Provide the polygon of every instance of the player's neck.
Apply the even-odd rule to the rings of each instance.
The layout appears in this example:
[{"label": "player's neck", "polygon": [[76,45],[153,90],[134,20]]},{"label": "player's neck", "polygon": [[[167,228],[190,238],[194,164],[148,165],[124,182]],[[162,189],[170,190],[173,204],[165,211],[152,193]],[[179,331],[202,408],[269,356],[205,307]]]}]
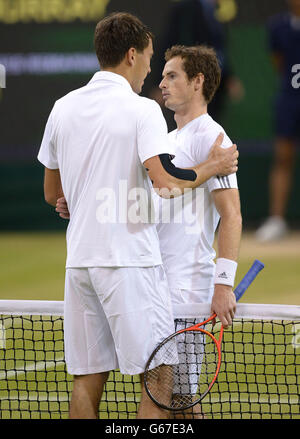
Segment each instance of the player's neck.
[{"label": "player's neck", "polygon": [[207,113],[207,106],[206,104],[204,105],[198,105],[193,107],[177,109],[175,112],[174,118],[176,122],[178,130],[183,129],[182,128],[193,120]]}]

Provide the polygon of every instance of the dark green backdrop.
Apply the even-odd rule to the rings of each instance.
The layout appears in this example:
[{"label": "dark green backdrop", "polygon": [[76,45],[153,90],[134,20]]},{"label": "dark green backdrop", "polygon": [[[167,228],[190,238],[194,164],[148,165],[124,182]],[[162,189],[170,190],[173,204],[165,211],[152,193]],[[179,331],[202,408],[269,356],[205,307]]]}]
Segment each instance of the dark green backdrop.
[{"label": "dark green backdrop", "polygon": [[[244,99],[239,103],[226,102],[221,122],[233,141],[239,144],[240,151],[239,182],[245,226],[258,222],[267,215],[268,193],[268,175],[272,157],[273,137],[272,114],[272,104],[276,91],[277,80],[270,63],[269,58],[265,25],[267,17],[284,9],[284,0],[252,0],[247,1],[237,0],[238,13],[235,19],[227,24],[228,49],[232,70],[243,82],[246,94]],[[0,91],[0,183],[1,193],[0,230],[40,230],[65,228],[66,223],[59,219],[50,207],[46,206],[43,200],[43,169],[37,161],[36,157],[46,121],[55,100],[69,91],[86,83],[92,75],[93,71],[82,74],[76,74],[8,75],[6,89]],[[7,25],[0,23],[0,59],[3,54],[33,53],[93,53],[93,34],[95,23],[84,23],[77,21],[72,23],[58,23],[42,24],[34,23]],[[136,13],[153,28],[157,36],[156,45],[160,41],[171,0],[154,0],[150,2],[141,2],[141,0],[110,0],[107,11],[126,10]],[[293,192],[289,205],[288,216],[291,220],[300,221],[300,205],[297,201],[300,188],[300,164],[298,159]],[[153,85],[150,76],[145,85],[145,94]]]}]

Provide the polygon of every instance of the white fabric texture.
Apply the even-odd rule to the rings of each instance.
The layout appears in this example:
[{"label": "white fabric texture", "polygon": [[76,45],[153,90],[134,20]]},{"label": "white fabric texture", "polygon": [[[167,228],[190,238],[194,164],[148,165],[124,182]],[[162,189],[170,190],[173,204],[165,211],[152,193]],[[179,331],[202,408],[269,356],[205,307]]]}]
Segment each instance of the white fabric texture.
[{"label": "white fabric texture", "polygon": [[[213,246],[215,233],[220,217],[215,207],[211,193],[218,189],[238,188],[236,174],[226,177],[213,177],[198,188],[194,189],[179,197],[168,200],[155,197],[155,202],[157,217],[156,219],[162,257],[168,280],[171,289],[180,289],[192,290],[211,289],[214,285],[215,263],[214,264],[215,253]],[[211,148],[219,134],[224,132],[223,128],[212,119],[207,113],[190,122],[180,130],[176,130],[169,134],[170,139],[175,145],[175,156],[173,163],[178,167],[185,168],[192,167],[206,160]],[[232,146],[232,142],[225,133],[222,147],[226,148]],[[167,218],[170,212],[170,220]]]},{"label": "white fabric texture", "polygon": [[169,153],[171,148],[168,137],[167,126],[159,106],[155,101],[138,96],[124,77],[110,72],[98,72],[87,85],[68,94],[56,102],[48,120],[38,158],[43,165],[50,169],[59,169],[62,182],[63,192],[67,201],[71,217],[67,232],[67,268],[107,266],[150,266],[162,264],[156,228],[149,213],[149,206],[151,202],[151,190],[148,176],[142,162],[152,157],[164,153]]},{"label": "white fabric texture", "polygon": [[165,273],[162,266],[155,267],[87,268],[66,270],[64,321],[65,353],[68,372],[74,375],[82,375],[120,369],[121,373],[134,375],[144,372],[146,363],[152,352],[160,342],[174,332],[174,323],[168,287]]}]

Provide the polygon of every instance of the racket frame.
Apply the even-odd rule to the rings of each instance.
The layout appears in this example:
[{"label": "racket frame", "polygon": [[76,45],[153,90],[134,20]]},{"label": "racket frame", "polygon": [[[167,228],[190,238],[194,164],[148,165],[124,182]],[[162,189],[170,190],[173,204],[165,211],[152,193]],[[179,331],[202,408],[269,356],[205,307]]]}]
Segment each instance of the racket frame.
[{"label": "racket frame", "polygon": [[[216,318],[216,313],[204,321],[188,328],[177,331],[169,336],[158,345],[151,355],[146,365],[144,378],[145,386],[146,391],[149,397],[161,408],[175,412],[179,411],[181,412],[190,408],[191,408],[200,402],[209,392],[215,383],[218,376],[219,371],[220,371],[222,355],[221,350],[221,346],[223,335],[224,329],[222,324],[221,326],[218,340],[212,333],[201,327]],[[196,400],[183,408],[170,407],[163,404],[157,401],[153,396],[149,390],[146,384],[146,374],[148,370],[149,365],[151,364],[152,360],[160,348],[173,338],[182,333],[192,331],[198,331],[208,336],[212,339],[215,344],[217,349],[218,359],[216,371],[213,379],[209,385],[206,391]]]},{"label": "racket frame", "polygon": [[[152,353],[147,362],[144,375],[144,386],[148,395],[153,402],[161,408],[175,412],[179,411],[181,412],[190,408],[197,404],[209,393],[217,379],[220,370],[222,359],[221,345],[223,336],[224,329],[222,324],[220,332],[218,341],[213,334],[200,327],[216,318],[216,313],[202,322],[187,328],[175,332],[161,342]],[[200,398],[184,408],[177,408],[165,406],[155,399],[149,390],[147,384],[147,374],[149,366],[151,363],[154,356],[161,347],[177,335],[184,332],[188,332],[189,331],[198,331],[203,333],[210,337],[216,345],[218,354],[218,361],[215,375],[208,388],[204,393],[200,395]],[[260,260],[255,260],[251,267],[234,291],[237,301],[240,299],[261,270],[264,268],[264,264]]]}]

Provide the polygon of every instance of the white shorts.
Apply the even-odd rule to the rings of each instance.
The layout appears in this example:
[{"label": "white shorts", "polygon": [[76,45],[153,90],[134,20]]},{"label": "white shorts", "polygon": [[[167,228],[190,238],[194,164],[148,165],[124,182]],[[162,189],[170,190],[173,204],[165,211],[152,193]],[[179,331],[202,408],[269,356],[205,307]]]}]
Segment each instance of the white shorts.
[{"label": "white shorts", "polygon": [[162,266],[154,267],[119,267],[79,268],[66,270],[64,314],[65,354],[68,373],[75,375],[83,375],[103,372],[118,369],[124,374],[134,375],[144,372],[146,363],[151,353],[160,342],[174,332],[174,323],[169,291],[166,276]]},{"label": "white shorts", "polygon": [[171,298],[173,305],[178,305],[186,303],[190,304],[193,303],[210,303],[212,299],[214,291],[214,287],[211,288],[195,290],[182,289],[170,288]]}]

